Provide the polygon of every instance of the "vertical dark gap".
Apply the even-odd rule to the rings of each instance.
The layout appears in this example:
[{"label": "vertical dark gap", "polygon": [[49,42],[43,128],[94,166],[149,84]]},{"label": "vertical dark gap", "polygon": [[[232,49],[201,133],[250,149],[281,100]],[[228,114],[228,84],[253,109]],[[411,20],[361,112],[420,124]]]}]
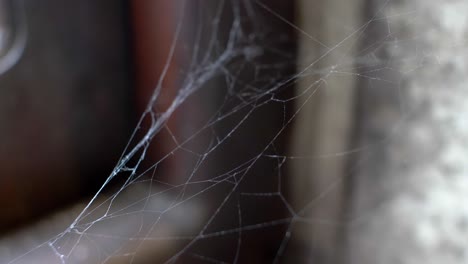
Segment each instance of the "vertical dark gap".
[{"label": "vertical dark gap", "polygon": [[[399,87],[393,83],[376,81],[372,80],[399,80],[398,72],[391,70],[392,65],[388,51],[382,43],[388,40],[386,19],[374,19],[380,17],[378,11],[384,3],[379,0],[367,0],[364,9],[364,21],[372,21],[365,30],[358,54],[358,58],[366,58],[367,62],[358,66],[362,72],[368,72],[374,69],[383,69],[379,71],[375,71],[367,78],[360,78],[356,95],[355,124],[352,139],[352,148],[364,148],[348,161],[348,169],[351,173],[347,186],[347,210],[345,214],[349,221],[359,218],[361,214],[368,214],[377,208],[386,198],[387,193],[383,185],[388,156],[387,148],[389,137],[396,122],[394,113],[399,113],[400,102]],[[368,243],[360,240],[367,227],[365,219],[346,226],[343,232],[343,258],[341,263],[349,263],[360,262],[359,256],[373,254],[355,250],[360,243]]]}]

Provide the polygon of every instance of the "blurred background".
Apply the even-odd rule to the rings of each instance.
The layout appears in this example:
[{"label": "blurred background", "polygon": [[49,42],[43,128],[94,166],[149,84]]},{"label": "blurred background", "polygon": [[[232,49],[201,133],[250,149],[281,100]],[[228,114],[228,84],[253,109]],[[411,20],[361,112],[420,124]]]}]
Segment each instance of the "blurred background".
[{"label": "blurred background", "polygon": [[[467,73],[468,2],[460,0],[402,1],[359,0],[232,1],[198,0],[115,1],[0,0],[0,263],[360,263],[444,263],[468,263],[468,162],[467,89],[464,85]],[[154,124],[178,102],[176,109],[145,145],[118,172],[117,177],[109,178],[124,156],[140,143]],[[154,103],[150,98],[161,89]]]}]

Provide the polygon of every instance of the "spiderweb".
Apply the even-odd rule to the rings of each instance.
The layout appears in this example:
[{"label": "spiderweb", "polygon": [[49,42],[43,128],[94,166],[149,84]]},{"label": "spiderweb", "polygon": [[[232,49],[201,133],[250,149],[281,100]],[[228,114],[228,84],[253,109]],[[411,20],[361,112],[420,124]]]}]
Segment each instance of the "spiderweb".
[{"label": "spiderweb", "polygon": [[[286,18],[266,2],[254,1],[217,1],[196,5],[188,1],[180,1],[175,32],[165,66],[143,113],[119,160],[97,193],[71,216],[69,224],[62,232],[25,252],[12,254],[6,263],[32,263],[42,257],[54,263],[245,263],[252,252],[265,251],[267,256],[259,261],[277,262],[291,255],[289,247],[297,233],[296,226],[317,224],[336,227],[340,224],[308,214],[310,210],[325,200],[325,196],[344,181],[351,172],[331,180],[324,189],[316,191],[312,197],[306,195],[296,203],[286,169],[296,163],[317,163],[352,157],[356,153],[366,152],[371,146],[343,146],[339,149],[323,149],[311,155],[290,152],[287,139],[294,122],[312,122],[297,117],[310,106],[318,102],[313,100],[341,78],[353,78],[374,86],[383,84],[398,91],[398,85],[392,81],[392,61],[380,54],[381,47],[389,43],[398,44],[392,32],[391,18],[378,11],[388,3],[383,3],[365,20],[355,25],[342,24],[338,18],[329,18],[343,34],[333,38],[316,36]],[[177,59],[180,66],[176,93],[164,109],[157,104],[166,87],[164,83],[169,68]],[[302,63],[297,64],[295,46],[297,36],[305,39],[308,47],[315,51],[300,59]],[[149,149],[159,146],[159,140],[169,141],[170,147],[157,158],[148,155]],[[376,28],[384,31],[371,40],[366,33]],[[176,128],[168,121],[176,117],[180,125]],[[287,28],[291,34],[278,33],[278,28]],[[408,64],[417,66],[418,62],[408,59]],[[385,144],[386,138],[379,140],[379,144]],[[174,57],[181,50],[184,56]],[[302,85],[302,89],[294,90],[297,85]],[[399,13],[396,17],[409,15]]]}]

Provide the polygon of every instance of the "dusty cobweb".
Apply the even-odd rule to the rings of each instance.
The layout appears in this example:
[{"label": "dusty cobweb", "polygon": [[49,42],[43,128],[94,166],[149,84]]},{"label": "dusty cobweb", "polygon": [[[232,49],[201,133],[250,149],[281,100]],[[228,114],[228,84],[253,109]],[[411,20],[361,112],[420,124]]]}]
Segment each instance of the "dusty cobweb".
[{"label": "dusty cobweb", "polygon": [[[343,178],[334,179],[332,184],[315,195],[295,205],[287,168],[298,162],[317,162],[351,156],[369,150],[374,146],[345,147],[337,150],[317,154],[291,153],[287,137],[297,117],[314,98],[329,87],[329,83],[344,76],[350,76],[372,84],[386,83],[398,90],[398,85],[385,77],[393,70],[391,62],[379,53],[381,46],[390,42],[400,45],[392,34],[390,19],[378,12],[355,26],[336,23],[345,33],[335,42],[329,43],[302,28],[292,17],[287,17],[267,2],[243,1],[178,2],[174,38],[158,82],[138,123],[119,160],[97,193],[71,216],[69,224],[62,232],[40,244],[6,259],[6,263],[32,263],[42,257],[53,263],[173,263],[243,263],[252,252],[264,250],[269,261],[276,262],[288,257],[289,246],[294,238],[296,226],[317,224],[342,226],[353,221],[338,223],[308,215],[308,210],[320,202]],[[157,103],[165,89],[175,89],[166,85],[167,71],[178,61],[176,94],[163,108]],[[301,38],[317,52],[302,59],[303,65],[297,59],[297,38]],[[386,29],[381,38],[368,41],[365,32],[376,24]],[[150,149],[157,149],[161,140],[170,141],[157,157],[148,154]],[[304,89],[295,89],[301,83]]]}]

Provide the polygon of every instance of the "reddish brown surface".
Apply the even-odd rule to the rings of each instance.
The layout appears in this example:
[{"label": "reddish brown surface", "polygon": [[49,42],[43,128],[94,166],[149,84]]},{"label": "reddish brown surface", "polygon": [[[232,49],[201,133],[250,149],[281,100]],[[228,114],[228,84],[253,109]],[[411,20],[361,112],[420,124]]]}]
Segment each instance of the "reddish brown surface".
[{"label": "reddish brown surface", "polygon": [[[177,1],[132,1],[133,29],[134,34],[133,38],[136,86],[136,100],[138,116],[144,111],[153,92],[157,84],[160,80],[163,69],[168,61],[169,53],[174,39],[176,24]],[[170,61],[170,65],[162,83],[163,87],[155,108],[159,111],[164,111],[172,102],[177,90],[176,86],[178,65],[177,62],[178,56],[177,50]],[[170,152],[174,145],[168,136],[158,135],[155,140],[155,144],[152,144],[148,150],[149,162],[156,160],[162,154]],[[172,116],[167,125],[172,129],[176,130],[176,117]],[[166,165],[167,171],[173,171],[173,161]],[[145,123],[146,128],[150,123]]]}]

